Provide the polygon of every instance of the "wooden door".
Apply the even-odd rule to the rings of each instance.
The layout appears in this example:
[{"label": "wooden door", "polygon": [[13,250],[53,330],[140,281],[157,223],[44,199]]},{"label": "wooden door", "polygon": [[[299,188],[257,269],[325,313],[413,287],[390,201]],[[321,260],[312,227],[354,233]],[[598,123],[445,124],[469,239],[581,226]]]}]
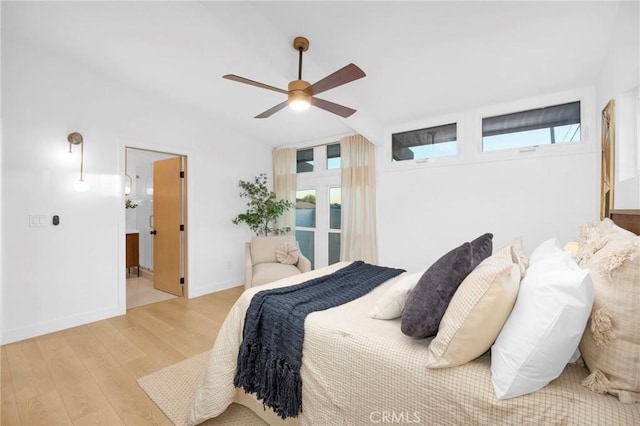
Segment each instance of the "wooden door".
[{"label": "wooden door", "polygon": [[154,288],[179,296],[183,295],[183,247],[184,241],[182,228],[184,224],[183,219],[183,189],[182,166],[182,157],[175,157],[153,162],[153,248]]}]

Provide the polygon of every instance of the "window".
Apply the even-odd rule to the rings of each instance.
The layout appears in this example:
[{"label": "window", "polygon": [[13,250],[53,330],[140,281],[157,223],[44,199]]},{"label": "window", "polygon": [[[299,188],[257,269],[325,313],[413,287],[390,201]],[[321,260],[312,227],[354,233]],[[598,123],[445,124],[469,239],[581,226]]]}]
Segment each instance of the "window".
[{"label": "window", "polygon": [[341,169],[341,158],[340,143],[335,143],[337,144],[326,145],[327,153],[327,170],[336,169]]},{"label": "window", "polygon": [[314,267],[314,257],[316,218],[316,190],[297,190],[296,195],[296,239],[304,256],[308,258],[311,262],[312,270]]},{"label": "window", "polygon": [[308,149],[297,150],[297,173],[313,172],[314,166],[314,152],[313,148]]},{"label": "window", "polygon": [[483,151],[492,151],[513,148],[518,148],[549,144],[574,142],[581,141],[580,101],[497,116],[482,118]]},{"label": "window", "polygon": [[340,255],[341,241],[340,237],[341,221],[341,187],[331,187],[329,190],[329,219],[328,242],[328,264],[330,265],[340,261]]},{"label": "window", "polygon": [[[300,244],[301,252],[311,261],[313,268],[320,268],[339,261],[340,255],[341,213],[340,166],[340,144],[333,141],[326,145],[317,145],[312,148],[299,149],[298,154],[298,165],[305,163],[302,167],[310,169],[308,173],[298,173],[297,177],[296,210],[296,238]],[[309,160],[315,162],[312,169],[308,165]]]},{"label": "window", "polygon": [[444,125],[397,133],[392,134],[392,161],[404,161],[437,157],[452,156],[457,154],[457,123]]}]

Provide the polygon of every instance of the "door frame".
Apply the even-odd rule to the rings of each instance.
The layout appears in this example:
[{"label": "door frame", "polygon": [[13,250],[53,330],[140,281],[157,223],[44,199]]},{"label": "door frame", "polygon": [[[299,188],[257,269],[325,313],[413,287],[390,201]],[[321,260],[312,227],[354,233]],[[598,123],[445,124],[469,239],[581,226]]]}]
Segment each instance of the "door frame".
[{"label": "door frame", "polygon": [[152,144],[120,138],[118,142],[118,173],[116,177],[117,185],[117,197],[119,201],[118,228],[117,248],[118,256],[118,313],[122,315],[127,312],[126,300],[126,211],[123,207],[126,199],[124,193],[125,155],[126,149],[134,149],[182,157],[185,176],[183,183],[183,210],[185,230],[183,235],[184,241],[183,254],[184,276],[185,280],[183,297],[189,298],[189,271],[191,267],[188,255],[189,247],[189,241],[188,237],[190,217],[188,206],[189,182],[188,159],[191,151],[178,147]]}]

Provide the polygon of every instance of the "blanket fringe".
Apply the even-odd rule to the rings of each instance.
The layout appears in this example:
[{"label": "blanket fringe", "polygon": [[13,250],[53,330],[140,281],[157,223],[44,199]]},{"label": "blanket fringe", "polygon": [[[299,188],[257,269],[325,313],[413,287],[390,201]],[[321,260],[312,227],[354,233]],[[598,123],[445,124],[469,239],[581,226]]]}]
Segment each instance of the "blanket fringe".
[{"label": "blanket fringe", "polygon": [[239,356],[239,364],[242,368],[238,369],[234,382],[234,386],[243,388],[248,393],[256,394],[257,399],[262,401],[264,406],[270,407],[283,419],[290,417],[296,417],[302,410],[302,384],[297,369],[293,368],[280,356],[270,353],[267,349],[258,347],[259,345],[241,345]]}]

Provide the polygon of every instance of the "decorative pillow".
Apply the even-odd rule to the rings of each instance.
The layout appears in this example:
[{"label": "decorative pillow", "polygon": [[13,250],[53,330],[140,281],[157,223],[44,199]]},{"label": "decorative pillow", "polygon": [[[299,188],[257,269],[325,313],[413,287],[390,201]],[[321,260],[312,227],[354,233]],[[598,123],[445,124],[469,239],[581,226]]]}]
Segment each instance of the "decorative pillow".
[{"label": "decorative pillow", "polygon": [[450,301],[461,282],[480,262],[489,256],[492,250],[492,234],[488,233],[469,243],[465,243],[449,252],[439,259],[423,274],[418,283],[409,295],[402,314],[401,329],[404,334],[416,338],[425,338],[437,334],[438,327]]},{"label": "decorative pillow", "polygon": [[527,268],[529,264],[529,259],[524,249],[521,235],[517,236],[509,242],[503,247],[492,255],[499,258],[507,260],[511,259],[515,263],[519,266],[520,274],[521,278],[524,277]]},{"label": "decorative pillow", "polygon": [[424,273],[424,271],[418,273],[406,274],[397,282],[392,286],[379,298],[370,314],[372,318],[379,319],[395,319],[401,317],[405,304],[409,294],[414,288],[420,278]]},{"label": "decorative pillow", "polygon": [[285,242],[289,242],[295,244],[295,239],[291,236],[253,236],[249,245],[252,264],[254,265],[262,263],[277,263],[276,252],[277,248]]},{"label": "decorative pillow", "polygon": [[592,222],[586,223],[578,228],[578,246],[576,255],[581,259],[581,266],[585,266],[588,261],[594,254],[605,246],[608,241],[615,240],[634,240],[637,236],[633,233],[618,226],[610,218],[604,218],[597,226]]},{"label": "decorative pillow", "polygon": [[591,374],[582,384],[594,392],[615,394],[624,403],[640,402],[640,237],[633,240],[625,239],[613,239],[591,257],[586,263],[595,287],[595,299],[589,322],[580,344],[583,358]]},{"label": "decorative pillow", "polygon": [[299,256],[299,250],[296,244],[289,242],[284,242],[276,248],[276,258],[279,263],[290,265],[294,265],[298,262]]},{"label": "decorative pillow", "polygon": [[559,376],[574,354],[581,338],[593,303],[594,291],[588,272],[579,267],[571,254],[562,250],[557,240],[552,239],[542,243],[531,255],[529,267],[521,284],[515,305],[491,349],[491,369],[493,386],[498,400],[520,396],[540,389]]},{"label": "decorative pillow", "polygon": [[615,224],[615,222],[608,218],[605,218],[595,227],[598,232],[609,237],[609,239],[618,239],[618,238],[630,240],[636,239],[637,235],[632,232],[622,228]]},{"label": "decorative pillow", "polygon": [[512,310],[517,296],[520,283],[520,267],[509,258],[502,258],[500,251],[497,256],[492,256],[486,259],[467,276],[456,291],[441,321],[437,335],[429,345],[427,357],[427,366],[431,368],[453,367],[466,363],[480,356],[491,347]]}]

